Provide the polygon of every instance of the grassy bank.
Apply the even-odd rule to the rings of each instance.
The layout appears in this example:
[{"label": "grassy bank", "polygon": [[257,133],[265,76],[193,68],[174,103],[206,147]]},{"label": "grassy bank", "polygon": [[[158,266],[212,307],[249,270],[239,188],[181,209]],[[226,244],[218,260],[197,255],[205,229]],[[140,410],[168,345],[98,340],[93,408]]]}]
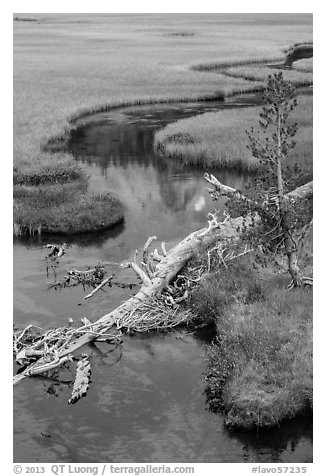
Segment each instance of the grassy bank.
[{"label": "grassy bank", "polygon": [[227,427],[248,431],[258,427],[267,428],[279,425],[281,422],[312,410],[312,290],[300,289],[289,292],[285,288],[288,278],[275,273],[270,268],[261,268],[249,255],[230,264],[228,268],[213,269],[193,294],[191,298],[191,308],[203,322],[212,321],[216,328],[217,335],[211,346],[207,348],[208,366],[206,377],[206,395],[210,409],[215,412],[223,412]]},{"label": "grassy bank", "polygon": [[63,156],[58,154],[42,159],[36,160],[32,158],[27,158],[20,162],[19,166],[14,165],[13,172],[13,181],[14,185],[23,185],[35,186],[47,184],[56,184],[68,182],[80,181],[81,183],[86,180],[83,170],[74,159],[68,156]]},{"label": "grassy bank", "polygon": [[202,71],[219,72],[225,73],[225,70],[232,67],[240,67],[244,66],[253,65],[257,66],[261,64],[265,64],[268,62],[280,62],[284,60],[284,55],[280,54],[279,56],[275,57],[271,55],[266,56],[261,58],[254,59],[249,57],[247,58],[243,58],[232,61],[229,60],[225,62],[222,61],[210,63],[201,63],[192,67],[193,70],[198,71]]},{"label": "grassy bank", "polygon": [[303,71],[312,73],[313,71],[313,58],[305,58],[307,59],[302,59],[297,61],[293,63],[293,68],[299,71]]},{"label": "grassy bank", "polygon": [[56,184],[50,184],[34,186],[18,185],[14,188],[14,198],[15,234],[30,233],[63,233],[67,234],[102,230],[112,226],[122,221],[124,209],[120,201],[109,193],[95,194],[87,194],[87,183],[84,179],[71,182]]},{"label": "grassy bank", "polygon": [[[279,72],[281,70],[265,66],[259,66],[247,65],[234,68],[236,67],[229,68],[224,71],[224,74],[230,77],[237,78],[242,78],[248,81],[260,81],[266,83],[269,75]],[[283,76],[286,81],[290,81],[297,86],[307,86],[313,84],[313,79],[312,72],[308,72],[300,70],[286,70],[282,70]]]},{"label": "grassy bank", "polygon": [[[220,74],[208,75],[204,72],[190,70],[191,65],[214,61],[238,61],[246,57],[255,60],[264,57],[278,57],[284,47],[296,41],[309,41],[312,35],[311,15],[268,15],[256,14],[251,17],[244,15],[165,15],[35,14],[31,22],[28,14],[19,14],[14,22],[14,148],[15,186],[22,185],[52,184],[54,177],[58,175],[58,182],[70,184],[74,188],[76,180],[84,181],[82,169],[78,168],[71,157],[62,151],[62,145],[65,141],[71,127],[70,119],[121,104],[132,104],[209,96],[234,93],[249,88],[244,79],[228,78]],[[70,194],[71,226],[77,226],[78,201],[85,199],[87,192],[77,198]],[[18,219],[17,210],[25,207],[21,200],[14,208],[14,222]],[[109,210],[103,208],[102,217],[106,217]],[[68,207],[68,202],[61,202],[62,208]],[[52,151],[59,152],[53,157]],[[27,221],[24,226],[29,229]]]},{"label": "grassy bank", "polygon": [[122,202],[116,197],[109,193],[101,194],[91,194],[87,192],[88,180],[83,170],[72,158],[60,156],[57,161],[55,155],[50,159],[38,162],[32,161],[21,166],[14,166],[13,211],[14,225],[13,229],[14,235],[42,233],[76,233],[103,230],[123,221],[124,208]]},{"label": "grassy bank", "polygon": [[[174,158],[185,164],[195,164],[201,167],[233,167],[245,170],[255,170],[259,164],[246,147],[248,141],[245,130],[249,130],[252,126],[257,127],[261,107],[251,107],[244,109],[223,110],[216,112],[210,112],[174,122],[157,132],[155,136],[155,146],[165,157]],[[301,166],[307,179],[312,176],[312,96],[299,96],[297,105],[292,114],[292,122],[297,122],[299,132],[295,138],[296,146],[290,153],[288,165],[293,165],[297,163]]]}]

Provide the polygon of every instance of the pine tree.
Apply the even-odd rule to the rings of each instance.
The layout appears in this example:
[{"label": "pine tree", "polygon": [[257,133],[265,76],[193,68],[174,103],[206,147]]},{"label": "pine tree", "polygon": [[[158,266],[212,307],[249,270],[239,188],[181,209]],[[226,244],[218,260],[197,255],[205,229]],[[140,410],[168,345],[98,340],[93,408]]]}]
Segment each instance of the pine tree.
[{"label": "pine tree", "polygon": [[[258,212],[262,219],[262,225],[259,240],[265,249],[277,251],[284,250],[287,257],[288,270],[292,279],[291,287],[301,286],[303,281],[298,262],[298,243],[294,237],[294,231],[300,221],[298,210],[294,212],[292,203],[285,196],[291,185],[292,180],[287,178],[290,174],[284,163],[290,152],[295,146],[294,137],[297,132],[297,123],[289,124],[289,116],[298,103],[295,94],[295,87],[289,82],[284,80],[282,72],[273,76],[269,76],[267,86],[264,92],[264,105],[260,117],[259,124],[260,130],[254,130],[246,131],[249,139],[249,148],[254,156],[260,161],[262,172],[258,174],[254,191],[250,197],[255,199],[249,205],[251,213]],[[249,206],[248,202],[241,207]]]}]

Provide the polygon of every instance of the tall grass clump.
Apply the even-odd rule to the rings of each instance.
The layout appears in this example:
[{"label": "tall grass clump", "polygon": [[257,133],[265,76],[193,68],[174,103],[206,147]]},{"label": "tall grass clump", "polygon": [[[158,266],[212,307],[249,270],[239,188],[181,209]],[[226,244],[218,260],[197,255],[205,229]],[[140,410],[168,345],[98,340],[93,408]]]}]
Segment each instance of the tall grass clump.
[{"label": "tall grass clump", "polygon": [[215,412],[222,412],[225,416],[226,425],[231,428],[250,430],[256,427],[266,428],[278,425],[282,420],[290,419],[302,413],[312,410],[312,290],[296,289],[289,293],[283,286],[282,279],[267,269],[258,266],[246,257],[231,264],[228,269],[224,268],[210,274],[193,294],[191,300],[193,310],[205,322],[214,321],[216,329],[216,338],[207,349],[206,395],[209,408]]},{"label": "tall grass clump", "polygon": [[71,156],[59,154],[46,155],[43,160],[37,156],[30,160],[26,159],[14,166],[13,211],[14,235],[41,233],[76,233],[94,231],[105,229],[123,220],[124,208],[121,202],[110,193],[98,194],[88,194],[88,180],[83,169]]},{"label": "tall grass clump", "polygon": [[66,233],[67,234],[102,230],[123,221],[124,208],[121,202],[110,193],[94,194],[86,193],[85,183],[76,182],[56,185],[46,185],[35,187],[21,185],[14,188],[14,229],[16,234],[41,232]]}]

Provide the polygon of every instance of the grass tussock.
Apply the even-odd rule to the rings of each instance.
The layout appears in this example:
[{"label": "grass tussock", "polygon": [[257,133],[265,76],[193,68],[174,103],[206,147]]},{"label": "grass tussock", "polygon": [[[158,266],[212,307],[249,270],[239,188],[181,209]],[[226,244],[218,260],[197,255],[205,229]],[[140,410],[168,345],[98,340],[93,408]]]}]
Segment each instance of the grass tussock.
[{"label": "grass tussock", "polygon": [[59,154],[48,155],[44,157],[24,162],[14,166],[13,211],[14,235],[55,232],[67,234],[102,230],[114,225],[122,220],[124,211],[122,203],[115,197],[109,193],[103,194],[91,194],[87,193],[88,181],[82,168],[71,156]]},{"label": "grass tussock", "polygon": [[[252,107],[243,109],[222,110],[217,112],[210,112],[177,121],[166,126],[155,134],[154,146],[164,157],[177,159],[183,164],[193,164],[200,167],[226,167],[252,171],[257,169],[259,165],[257,160],[251,156],[250,151],[246,148],[248,141],[245,130],[249,130],[253,126],[258,128],[258,120],[261,107]],[[291,152],[288,161],[288,166],[297,163],[301,166],[307,179],[311,180],[312,172],[312,151],[313,147],[312,116],[312,96],[299,96],[297,108],[292,112],[292,121],[298,123],[299,132],[295,138],[296,146]]]},{"label": "grass tussock", "polygon": [[109,193],[97,194],[86,194],[85,182],[70,183],[57,185],[41,185],[37,187],[20,185],[14,188],[14,234],[27,233],[31,234],[48,232],[68,234],[103,230],[122,221],[124,209],[120,201]]},{"label": "grass tussock", "polygon": [[312,409],[312,290],[300,289],[289,292],[285,289],[281,278],[268,275],[266,270],[261,273],[252,267],[246,258],[216,273],[211,273],[192,296],[192,308],[204,321],[208,319],[215,322],[217,333],[216,341],[208,348],[208,370],[205,378],[207,383],[206,394],[211,411],[224,412],[226,426],[249,431],[256,427],[266,428],[278,425],[281,421],[292,418]]}]

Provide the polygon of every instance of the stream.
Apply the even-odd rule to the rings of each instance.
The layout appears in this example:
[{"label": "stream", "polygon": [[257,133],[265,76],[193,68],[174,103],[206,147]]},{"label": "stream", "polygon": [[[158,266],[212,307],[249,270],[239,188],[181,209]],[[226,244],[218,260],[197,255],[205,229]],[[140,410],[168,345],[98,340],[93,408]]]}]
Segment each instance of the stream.
[{"label": "stream", "polygon": [[[213,337],[207,330],[188,335],[178,330],[171,333],[125,336],[119,348],[103,343],[87,345],[87,352],[92,354],[92,383],[86,397],[73,406],[66,404],[71,392],[68,386],[71,376],[66,376],[67,383],[59,386],[55,382],[42,378],[27,379],[14,387],[14,462],[141,462],[266,462],[303,463],[312,461],[312,419],[296,419],[275,430],[247,434],[225,430],[222,416],[208,411],[204,395],[205,347]],[[180,167],[175,160],[163,160],[153,149],[154,132],[172,121],[208,111],[221,111],[225,108],[248,107],[261,101],[256,97],[243,96],[220,102],[166,104],[119,109],[97,115],[84,122],[72,133],[69,148],[74,157],[83,164],[89,177],[89,190],[94,191],[109,191],[115,193],[126,206],[125,221],[107,231],[65,237],[45,236],[14,240],[14,322],[26,325],[32,323],[44,328],[66,325],[70,316],[77,324],[84,315],[91,320],[97,319],[133,294],[136,289],[109,288],[84,302],[85,290],[79,288],[57,291],[47,289],[47,284],[63,277],[67,268],[83,269],[100,261],[112,261],[111,271],[117,280],[134,283],[136,277],[127,269],[120,269],[118,263],[130,260],[137,248],[141,248],[149,236],[154,234],[170,248],[189,233],[205,225],[208,213],[218,209],[222,217],[225,199],[212,203],[207,192],[202,170]],[[45,243],[64,241],[70,245],[60,262],[60,267],[47,269]],[[248,179],[244,174],[220,170],[217,174],[223,183],[240,189]]]}]

